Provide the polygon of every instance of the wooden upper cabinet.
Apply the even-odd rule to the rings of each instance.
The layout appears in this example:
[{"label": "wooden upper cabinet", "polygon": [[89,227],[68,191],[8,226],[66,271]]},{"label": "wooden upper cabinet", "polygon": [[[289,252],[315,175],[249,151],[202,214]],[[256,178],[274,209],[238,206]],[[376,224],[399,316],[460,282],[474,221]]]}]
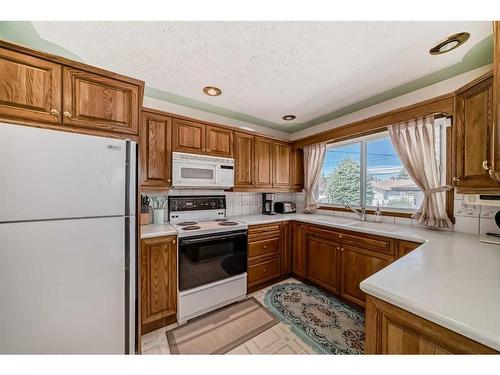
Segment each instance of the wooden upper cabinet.
[{"label": "wooden upper cabinet", "polygon": [[142,111],[140,130],[140,156],[142,183],[142,191],[150,190],[167,189],[171,186],[171,132],[172,120],[170,117],[146,111]]},{"label": "wooden upper cabinet", "polygon": [[177,249],[175,236],[168,237],[159,237],[141,240],[141,252],[140,256],[141,266],[140,272],[141,282],[141,318],[142,334],[149,332],[172,323],[176,321],[177,297]]},{"label": "wooden upper cabinet", "polygon": [[133,84],[92,73],[68,67],[63,67],[63,124],[127,134],[138,135],[139,119],[139,87]]},{"label": "wooden upper cabinet", "polygon": [[173,151],[198,154],[205,154],[205,124],[181,119],[174,119],[173,123],[172,142],[172,147]]},{"label": "wooden upper cabinet", "polygon": [[492,151],[493,155],[491,168],[497,181],[500,181],[500,21],[493,21],[494,47],[494,72],[493,95],[493,114],[492,147]]},{"label": "wooden upper cabinet", "polygon": [[2,48],[0,48],[0,117],[57,124],[61,122],[62,81],[61,77],[62,71],[62,66],[58,64],[24,54]]},{"label": "wooden upper cabinet", "polygon": [[292,188],[297,189],[303,189],[304,185],[304,172],[303,153],[303,149],[294,149],[292,152],[292,157],[290,158],[291,162],[291,167],[290,167],[292,175]]},{"label": "wooden upper cabinet", "polygon": [[359,247],[342,244],[341,249],[341,253],[342,259],[341,263],[342,269],[342,284],[341,296],[346,299],[359,305],[365,306],[366,298],[366,294],[360,289],[359,284],[365,279],[387,266],[393,259],[393,257],[373,251],[367,250]]},{"label": "wooden upper cabinet", "polygon": [[206,154],[208,155],[224,157],[231,158],[233,157],[233,131],[228,129],[209,125],[206,125]]},{"label": "wooden upper cabinet", "polygon": [[254,144],[254,186],[260,188],[271,188],[273,185],[272,173],[273,169],[273,163],[272,159],[273,149],[273,143],[270,139],[259,137],[255,137]]},{"label": "wooden upper cabinet", "polygon": [[291,180],[290,166],[291,150],[291,146],[285,143],[273,142],[273,154],[272,158],[273,170],[272,174],[273,176],[273,187],[284,188],[289,188]]},{"label": "wooden upper cabinet", "polygon": [[489,74],[457,91],[455,106],[454,138],[455,142],[455,170],[454,183],[458,188],[458,192],[480,192],[500,189],[500,185],[488,170],[492,167],[493,153],[492,147],[493,131],[493,77]]},{"label": "wooden upper cabinet", "polygon": [[235,161],[235,170],[234,183],[235,187],[251,188],[254,184],[253,152],[254,136],[245,133],[235,132],[234,137]]}]

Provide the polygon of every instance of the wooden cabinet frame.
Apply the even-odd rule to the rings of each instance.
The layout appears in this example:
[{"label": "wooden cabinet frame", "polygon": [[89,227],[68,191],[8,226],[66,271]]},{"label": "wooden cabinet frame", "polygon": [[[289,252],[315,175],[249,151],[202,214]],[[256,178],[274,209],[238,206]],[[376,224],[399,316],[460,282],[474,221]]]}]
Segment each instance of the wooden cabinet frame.
[{"label": "wooden cabinet frame", "polygon": [[140,135],[140,154],[141,176],[141,191],[162,190],[167,190],[171,185],[172,150],[171,143],[171,136],[172,118],[144,109],[141,114]]},{"label": "wooden cabinet frame", "polygon": [[168,236],[143,239],[141,240],[140,255],[140,302],[141,334],[147,333],[172,323],[176,322],[177,302],[177,248],[175,236]]},{"label": "wooden cabinet frame", "polygon": [[[139,113],[142,103],[145,82],[58,56],[34,50],[0,40],[0,65],[3,61],[10,61],[5,68],[12,76],[3,78],[13,81],[6,85],[13,94],[16,89],[16,80],[23,83],[27,79],[32,81],[32,91],[26,90],[26,84],[22,83],[25,96],[9,97],[9,92],[0,92],[0,100],[5,103],[0,105],[0,120],[11,123],[92,135],[138,140]],[[88,81],[92,88],[74,84],[76,78]],[[96,91],[101,97],[95,96]]]},{"label": "wooden cabinet frame", "polygon": [[495,350],[420,317],[374,297],[368,295],[365,316],[365,354],[493,354],[499,354]]},{"label": "wooden cabinet frame", "polygon": [[492,73],[487,73],[458,90],[455,100],[455,114],[453,128],[454,159],[455,161],[453,182],[459,193],[493,192],[496,190],[500,191],[500,185],[496,180],[494,173],[490,176],[487,168],[491,168],[493,161],[493,112],[493,80]]}]

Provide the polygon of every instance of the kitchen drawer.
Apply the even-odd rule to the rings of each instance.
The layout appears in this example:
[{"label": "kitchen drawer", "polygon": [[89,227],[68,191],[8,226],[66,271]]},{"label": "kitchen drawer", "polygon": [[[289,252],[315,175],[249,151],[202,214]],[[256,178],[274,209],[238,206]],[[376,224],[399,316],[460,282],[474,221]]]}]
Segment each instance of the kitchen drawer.
[{"label": "kitchen drawer", "polygon": [[269,236],[274,235],[279,236],[281,233],[281,223],[278,223],[274,224],[270,224],[250,226],[248,229],[248,233],[250,241],[253,238],[259,239],[263,236]]},{"label": "kitchen drawer", "polygon": [[280,259],[278,256],[277,258],[271,259],[258,264],[253,265],[248,267],[248,282],[249,286],[272,279],[276,277],[280,276]]},{"label": "kitchen drawer", "polygon": [[248,258],[265,255],[275,253],[279,253],[280,247],[280,239],[281,238],[277,237],[249,243],[248,250]]},{"label": "kitchen drawer", "polygon": [[359,247],[380,252],[386,254],[390,255],[394,255],[394,249],[393,240],[389,238],[369,235],[366,234],[358,235],[351,232],[348,233],[342,232],[338,234],[338,238],[341,243],[348,244]]},{"label": "kitchen drawer", "polygon": [[357,234],[353,232],[348,232],[331,229],[324,227],[311,226],[306,233],[311,233],[343,243],[356,246],[390,255],[394,255],[394,249],[393,240],[389,238],[376,236],[365,234]]}]

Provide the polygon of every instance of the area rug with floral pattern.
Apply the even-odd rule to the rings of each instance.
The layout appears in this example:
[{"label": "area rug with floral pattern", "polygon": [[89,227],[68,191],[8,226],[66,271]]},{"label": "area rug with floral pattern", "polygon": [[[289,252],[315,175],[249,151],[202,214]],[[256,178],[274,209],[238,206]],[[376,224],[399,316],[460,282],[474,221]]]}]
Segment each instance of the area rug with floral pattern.
[{"label": "area rug with floral pattern", "polygon": [[364,314],[345,303],[313,286],[300,283],[285,283],[272,286],[266,293],[263,304],[284,322],[291,325],[293,332],[317,352],[324,354],[362,354],[364,350]]}]

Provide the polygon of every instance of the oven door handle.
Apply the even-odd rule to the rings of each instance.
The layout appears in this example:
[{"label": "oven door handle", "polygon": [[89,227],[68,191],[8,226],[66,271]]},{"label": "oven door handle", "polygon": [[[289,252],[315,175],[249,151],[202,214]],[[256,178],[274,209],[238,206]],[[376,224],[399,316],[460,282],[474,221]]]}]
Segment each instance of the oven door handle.
[{"label": "oven door handle", "polygon": [[181,241],[180,241],[182,245],[187,244],[192,244],[213,240],[222,240],[240,237],[245,236],[245,235],[246,234],[243,233],[239,234],[228,235],[216,236],[211,236],[194,239],[181,239]]}]

